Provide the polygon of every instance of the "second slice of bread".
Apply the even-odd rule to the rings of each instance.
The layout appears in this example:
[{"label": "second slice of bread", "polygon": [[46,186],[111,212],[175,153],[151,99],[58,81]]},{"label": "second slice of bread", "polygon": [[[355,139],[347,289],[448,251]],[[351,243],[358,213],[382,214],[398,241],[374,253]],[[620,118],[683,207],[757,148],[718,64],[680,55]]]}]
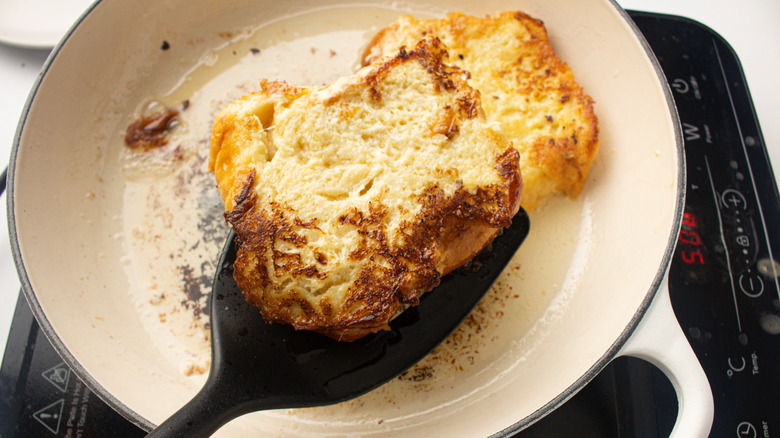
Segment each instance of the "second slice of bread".
[{"label": "second slice of bread", "polygon": [[522,182],[519,169],[519,155],[508,140],[484,119],[479,92],[467,85],[467,72],[444,64],[448,52],[437,38],[426,38],[409,50],[402,50],[326,87],[298,87],[279,82],[262,81],[260,91],[239,99],[227,106],[217,117],[213,128],[210,163],[226,208],[225,216],[241,240],[234,275],[246,299],[258,307],[267,321],[290,324],[299,329],[312,330],[340,340],[353,340],[388,327],[388,322],[404,306],[417,304],[421,295],[437,286],[442,275],[465,263],[491,242],[500,228],[508,226],[519,207]]},{"label": "second slice of bread", "polygon": [[404,46],[413,47],[418,40],[434,34],[445,43],[449,51],[447,62],[471,73],[470,85],[482,93],[483,106],[487,119],[497,123],[521,154],[521,166],[524,180],[523,207],[529,212],[552,196],[563,192],[573,198],[580,194],[599,148],[598,123],[592,100],[577,83],[570,67],[555,54],[543,22],[522,12],[507,11],[490,16],[476,17],[453,11],[440,19],[417,19],[411,16],[400,17],[396,22],[378,32],[366,49],[363,61],[365,65]]}]

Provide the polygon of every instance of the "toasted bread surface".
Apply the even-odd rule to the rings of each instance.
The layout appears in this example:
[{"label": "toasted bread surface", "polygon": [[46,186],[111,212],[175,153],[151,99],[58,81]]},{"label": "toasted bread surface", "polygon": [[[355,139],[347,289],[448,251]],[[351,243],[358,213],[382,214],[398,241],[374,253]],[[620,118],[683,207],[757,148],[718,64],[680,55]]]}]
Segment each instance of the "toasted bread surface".
[{"label": "toasted bread surface", "polygon": [[427,35],[435,35],[443,41],[449,50],[449,58],[445,61],[471,73],[470,85],[481,92],[483,106],[487,119],[498,123],[521,154],[521,167],[524,181],[523,206],[528,212],[549,197],[558,193],[565,193],[571,197],[579,196],[598,151],[598,122],[593,110],[593,101],[575,81],[572,71],[554,52],[543,23],[521,12],[505,12],[486,17],[473,17],[455,11],[442,19],[419,20],[406,15],[377,34],[364,52],[363,64],[367,65],[388,53],[394,53],[400,47],[411,47]]},{"label": "toasted bread surface", "polygon": [[422,294],[438,285],[440,277],[473,257],[491,241],[499,229],[508,225],[519,207],[522,184],[519,169],[519,155],[504,135],[494,129],[484,118],[479,93],[466,83],[467,73],[444,63],[448,54],[438,38],[427,38],[327,86],[317,88],[262,81],[260,91],[234,101],[218,114],[212,130],[210,165],[226,207],[225,216],[241,240],[234,275],[247,300],[259,307],[266,321],[288,323],[299,329],[312,330],[340,340],[353,340],[388,327],[388,322],[403,306],[416,304]]}]

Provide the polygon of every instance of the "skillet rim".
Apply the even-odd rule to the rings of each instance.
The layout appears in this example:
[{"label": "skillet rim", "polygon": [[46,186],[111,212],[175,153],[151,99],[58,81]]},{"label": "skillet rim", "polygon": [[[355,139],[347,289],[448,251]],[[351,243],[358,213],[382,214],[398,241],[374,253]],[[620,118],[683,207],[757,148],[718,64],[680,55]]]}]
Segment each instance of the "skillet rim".
[{"label": "skillet rim", "polygon": [[83,367],[69,350],[49,322],[33,289],[21,253],[16,225],[15,204],[14,200],[15,186],[16,163],[22,136],[32,105],[46,75],[62,49],[69,41],[74,32],[89,15],[104,1],[96,0],[81,15],[71,26],[62,38],[52,49],[34,83],[22,110],[11,148],[11,155],[9,161],[6,184],[7,223],[12,254],[18,273],[22,291],[38,324],[55,350],[63,360],[76,374],[81,381],[96,395],[112,408],[133,424],[147,431],[153,429],[154,425],[136,412],[128,407],[107,390]]},{"label": "skillet rim", "polygon": [[[627,12],[614,0],[606,0],[637,38],[649,59],[660,83],[674,127],[678,166],[677,179],[677,193],[674,219],[670,228],[666,248],[657,272],[642,302],[626,327],[605,353],[579,378],[552,400],[521,420],[490,436],[495,437],[508,436],[529,426],[567,401],[588,383],[617,356],[621,348],[632,334],[647,311],[663,281],[672,257],[680,227],[685,203],[686,167],[680,120],[668,82],[654,53],[640,31]],[[32,287],[20,250],[17,231],[14,199],[16,162],[22,136],[30,110],[44,78],[62,49],[67,44],[74,32],[95,9],[99,7],[103,0],[95,0],[73,24],[50,53],[35,81],[22,110],[11,148],[7,177],[7,221],[12,253],[24,295],[39,325],[54,348],[63,360],[96,395],[130,422],[147,431],[154,429],[155,425],[126,405],[110,393],[86,371],[67,348],[47,319]]]}]

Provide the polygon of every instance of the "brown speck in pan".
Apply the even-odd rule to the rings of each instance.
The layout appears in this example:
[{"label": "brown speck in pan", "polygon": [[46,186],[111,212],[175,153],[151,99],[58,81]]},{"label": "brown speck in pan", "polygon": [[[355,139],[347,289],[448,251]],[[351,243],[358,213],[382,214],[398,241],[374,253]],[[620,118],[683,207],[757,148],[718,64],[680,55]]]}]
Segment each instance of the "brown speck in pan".
[{"label": "brown speck in pan", "polygon": [[208,287],[210,279],[204,275],[196,277],[194,274],[194,269],[190,266],[180,266],[179,271],[181,272],[183,283],[183,288],[186,298],[181,304],[186,308],[192,311],[195,318],[203,314],[208,314],[209,310],[209,299],[205,304],[202,308],[199,304],[200,300],[203,296],[204,286]]},{"label": "brown speck in pan", "polygon": [[170,45],[168,41],[164,40],[163,41],[160,47],[162,49],[160,50],[166,51],[170,49]]},{"label": "brown speck in pan", "polygon": [[178,161],[179,161],[183,160],[184,156],[184,152],[182,147],[181,145],[177,145],[175,149],[174,147],[173,154],[173,158]]},{"label": "brown speck in pan", "polygon": [[419,382],[430,379],[434,377],[434,368],[430,366],[424,365],[426,366],[415,366],[400,375],[399,378],[401,380]]},{"label": "brown speck in pan", "polygon": [[167,137],[169,133],[178,123],[178,118],[179,112],[173,109],[169,109],[163,112],[149,116],[139,118],[129,125],[126,131],[124,140],[126,145],[132,149],[140,148],[147,150],[166,145],[169,142]]}]

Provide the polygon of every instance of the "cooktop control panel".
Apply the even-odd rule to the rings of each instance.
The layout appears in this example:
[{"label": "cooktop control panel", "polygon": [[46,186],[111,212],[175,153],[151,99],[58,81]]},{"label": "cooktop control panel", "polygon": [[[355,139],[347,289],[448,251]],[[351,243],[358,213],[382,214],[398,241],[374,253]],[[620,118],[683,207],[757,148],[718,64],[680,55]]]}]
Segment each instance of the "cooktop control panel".
[{"label": "cooktop control panel", "polygon": [[676,315],[707,375],[712,387],[715,404],[714,436],[762,437],[780,433],[780,291],[778,280],[780,268],[776,258],[780,253],[780,198],[744,77],[736,56],[725,42],[706,28],[682,19],[638,14],[633,17],[657,55],[671,88],[681,121],[687,163],[687,179],[685,212],[670,272],[670,295]]}]

